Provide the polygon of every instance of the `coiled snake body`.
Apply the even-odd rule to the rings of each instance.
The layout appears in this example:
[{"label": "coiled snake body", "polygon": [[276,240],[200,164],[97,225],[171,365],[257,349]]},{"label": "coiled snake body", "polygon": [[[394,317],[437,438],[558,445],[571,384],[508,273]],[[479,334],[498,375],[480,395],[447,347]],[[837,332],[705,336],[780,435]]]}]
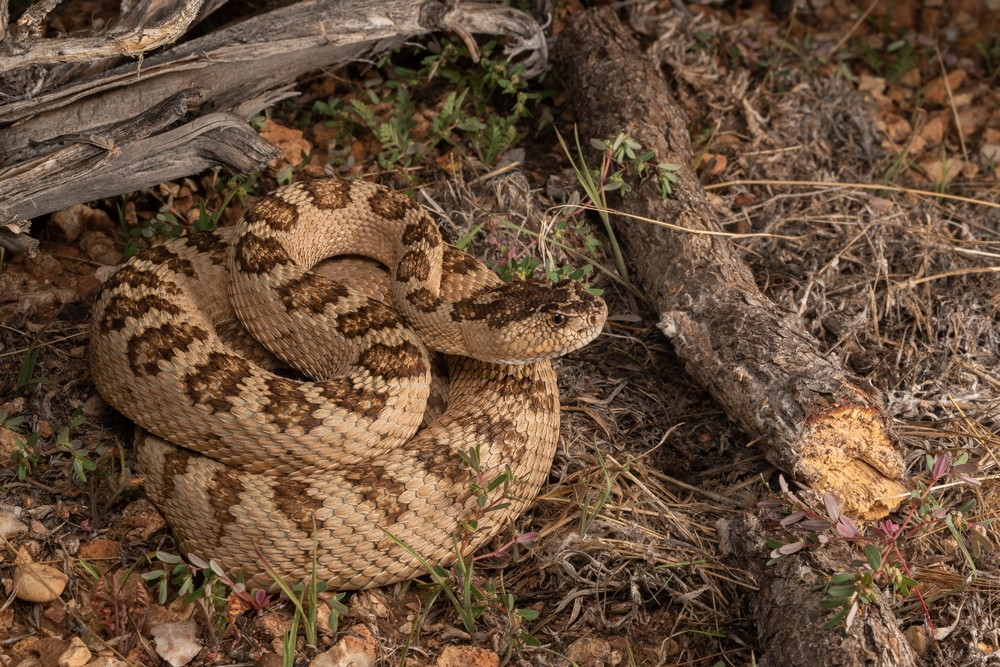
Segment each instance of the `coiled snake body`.
[{"label": "coiled snake body", "polygon": [[[516,481],[508,507],[487,516],[489,525],[477,532],[474,546],[493,536],[531,501],[546,478],[558,438],[559,396],[549,359],[586,344],[598,334],[606,316],[605,304],[574,281],[545,286],[534,282],[503,283],[472,257],[444,245],[434,222],[412,200],[371,183],[330,179],[283,187],[252,206],[235,228],[172,239],[129,260],[105,285],[92,313],[91,371],[98,390],[108,402],[138,424],[136,460],[148,494],[169,521],[184,553],[195,553],[245,577],[248,585],[271,585],[254,551],[258,549],[281,577],[296,583],[310,576],[316,543],[316,575],[336,590],[366,588],[403,580],[421,572],[419,560],[388,536],[394,536],[428,562],[446,564],[455,559],[453,536],[477,509],[473,473],[456,453],[478,448],[486,480],[509,468]],[[367,256],[390,268],[389,301],[354,289],[313,268],[326,257],[345,254]],[[425,347],[448,355],[449,400],[443,415],[418,432],[430,392],[430,364]],[[314,380],[293,380],[273,372],[288,365]]]}]

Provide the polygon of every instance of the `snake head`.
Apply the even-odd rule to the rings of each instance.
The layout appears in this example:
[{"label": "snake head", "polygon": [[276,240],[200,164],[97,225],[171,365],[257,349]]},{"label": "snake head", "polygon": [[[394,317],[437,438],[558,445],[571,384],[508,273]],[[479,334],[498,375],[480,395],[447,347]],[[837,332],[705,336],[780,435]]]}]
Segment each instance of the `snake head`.
[{"label": "snake head", "polygon": [[592,294],[579,282],[567,279],[555,284],[543,281],[517,281],[501,285],[473,298],[457,302],[452,311],[452,319],[460,323],[468,355],[484,361],[500,363],[527,363],[558,357],[586,345],[600,334],[607,316],[607,307],[603,300]]}]

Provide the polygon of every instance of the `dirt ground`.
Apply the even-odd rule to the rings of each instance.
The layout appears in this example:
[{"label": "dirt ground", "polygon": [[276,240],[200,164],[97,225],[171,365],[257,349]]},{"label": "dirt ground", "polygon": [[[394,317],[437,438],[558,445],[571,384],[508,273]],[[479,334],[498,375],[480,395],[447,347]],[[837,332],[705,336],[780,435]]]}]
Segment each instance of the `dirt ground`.
[{"label": "dirt ground", "polygon": [[[581,191],[555,133],[572,136],[573,113],[554,73],[522,90],[539,94],[516,125],[521,138],[499,152],[461,132],[406,163],[359,117],[347,122],[342,111],[359,99],[382,124],[401,117],[425,146],[446,95],[474,81],[413,75],[424,57],[447,45],[434,37],[429,48],[408,47],[385,62],[304,76],[294,97],[259,119],[260,131],[286,154],[251,183],[214,171],[117,199],[94,202],[34,222],[43,251],[31,260],[6,255],[0,268],[0,426],[0,666],[55,665],[79,636],[89,655],[162,665],[149,633],[159,625],[194,619],[198,652],[188,665],[277,665],[294,607],[274,596],[258,610],[220,583],[188,602],[172,582],[161,605],[159,587],[138,576],[166,567],[157,552],[177,557],[173,540],[132,469],[131,424],[97,397],[87,366],[88,309],[110,270],[135,249],[196,228],[207,212],[229,225],[258,197],[280,184],[336,172],[361,175],[407,191],[432,208],[450,242],[467,238],[475,255],[494,262],[538,256],[537,233],[570,247],[550,245],[556,262],[598,266],[587,279],[603,291],[612,317],[595,343],[557,362],[563,411],[562,436],[547,486],[510,534],[539,533],[510,560],[477,562],[474,581],[514,596],[509,607],[494,595],[469,634],[452,604],[429,579],[344,597],[347,612],[336,629],[322,626],[316,650],[298,638],[296,665],[350,636],[359,637],[385,665],[477,664],[558,665],[751,665],[761,650],[742,603],[758,583],[727,561],[726,525],[777,487],[778,474],[705,392],[690,380],[656,327],[657,315],[621,289],[600,221],[576,216],[560,229],[557,204]],[[686,112],[704,186],[767,297],[799,318],[825,351],[886,394],[911,474],[922,474],[927,454],[969,455],[980,485],[944,484],[934,496],[943,508],[977,501],[964,517],[978,526],[976,537],[937,524],[913,533],[904,554],[928,607],[897,595],[893,608],[926,665],[980,665],[1000,654],[997,557],[996,410],[1000,402],[1000,275],[1000,193],[997,166],[1000,161],[1000,5],[993,0],[806,1],[733,3],[677,8],[667,1],[617,3],[651,56],[657,60]],[[13,598],[15,566],[34,561],[68,576],[60,598],[39,604]],[[97,2],[67,3],[48,29],[68,31],[111,10]],[[514,97],[484,93],[480,117],[511,109]],[[577,1],[557,4],[551,33],[584,7]],[[412,109],[387,97],[395,81],[410,85]],[[446,647],[471,645],[485,650],[447,663]],[[931,619],[936,643],[923,630]]]}]

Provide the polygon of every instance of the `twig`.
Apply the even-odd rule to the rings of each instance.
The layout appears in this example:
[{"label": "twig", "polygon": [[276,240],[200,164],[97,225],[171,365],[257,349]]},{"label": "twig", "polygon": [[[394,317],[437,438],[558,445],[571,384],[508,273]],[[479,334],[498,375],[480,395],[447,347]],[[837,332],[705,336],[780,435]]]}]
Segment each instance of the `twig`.
[{"label": "twig", "polygon": [[742,185],[813,186],[853,188],[857,189],[889,191],[906,193],[936,198],[946,199],[996,208],[1000,208],[1000,203],[992,202],[965,197],[903,187],[901,186],[868,184],[862,183],[786,180],[736,180],[702,186],[706,191]]}]

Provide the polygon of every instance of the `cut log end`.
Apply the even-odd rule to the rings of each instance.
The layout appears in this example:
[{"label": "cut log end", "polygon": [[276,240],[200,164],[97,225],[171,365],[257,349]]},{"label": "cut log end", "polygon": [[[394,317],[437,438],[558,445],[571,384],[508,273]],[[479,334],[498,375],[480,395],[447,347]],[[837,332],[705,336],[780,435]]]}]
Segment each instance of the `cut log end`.
[{"label": "cut log end", "polygon": [[898,507],[909,491],[901,482],[904,478],[903,460],[893,440],[887,431],[882,416],[878,410],[863,405],[846,405],[811,416],[797,447],[802,454],[793,471],[793,476],[820,494],[828,492],[842,501],[844,513],[854,518],[869,520],[881,518]]}]

